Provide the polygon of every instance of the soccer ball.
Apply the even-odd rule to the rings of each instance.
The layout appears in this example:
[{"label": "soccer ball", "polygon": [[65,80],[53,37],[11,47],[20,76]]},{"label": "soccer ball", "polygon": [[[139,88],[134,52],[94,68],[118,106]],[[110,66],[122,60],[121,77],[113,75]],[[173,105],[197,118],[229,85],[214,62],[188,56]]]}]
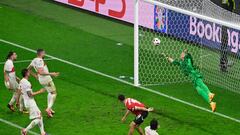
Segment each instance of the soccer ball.
[{"label": "soccer ball", "polygon": [[156,46],[160,45],[161,42],[159,38],[154,38],[153,41],[152,41],[154,46]]}]

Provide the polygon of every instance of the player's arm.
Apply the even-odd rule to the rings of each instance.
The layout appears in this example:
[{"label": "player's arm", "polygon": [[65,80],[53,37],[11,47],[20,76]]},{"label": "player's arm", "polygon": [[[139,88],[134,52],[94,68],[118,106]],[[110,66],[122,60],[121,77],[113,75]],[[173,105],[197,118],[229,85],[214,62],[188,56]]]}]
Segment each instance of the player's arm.
[{"label": "player's arm", "polygon": [[16,79],[18,83],[22,80],[17,76],[16,75]]},{"label": "player's arm", "polygon": [[7,71],[4,70],[4,78],[5,82],[8,82],[9,80],[9,78],[7,74]]},{"label": "player's arm", "polygon": [[135,107],[134,110],[143,111],[145,111],[150,112],[154,110],[152,107],[148,108],[142,107]]},{"label": "player's arm", "polygon": [[31,64],[30,64],[27,69],[29,70],[31,75],[37,79],[38,79],[38,78],[37,74],[32,71],[33,67]]},{"label": "player's arm", "polygon": [[33,97],[37,95],[45,92],[45,89],[41,88],[43,89],[39,89],[41,90],[35,92],[27,91],[27,93],[29,97]]},{"label": "player's arm", "polygon": [[122,122],[126,122],[125,121],[127,117],[130,113],[130,111],[128,109],[125,114],[122,118]]},{"label": "player's arm", "polygon": [[174,61],[174,59],[168,56],[164,53],[160,54],[165,57],[170,63],[173,63]]},{"label": "player's arm", "polygon": [[59,72],[53,72],[45,73],[43,70],[43,68],[39,68],[38,70],[38,74],[45,76],[48,75],[55,77],[59,76]]}]

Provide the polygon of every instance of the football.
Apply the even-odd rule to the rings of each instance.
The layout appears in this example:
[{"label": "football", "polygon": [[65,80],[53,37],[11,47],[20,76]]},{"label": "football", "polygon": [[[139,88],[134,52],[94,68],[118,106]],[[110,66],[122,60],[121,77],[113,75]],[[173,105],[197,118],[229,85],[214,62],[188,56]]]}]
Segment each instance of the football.
[{"label": "football", "polygon": [[156,46],[160,45],[161,42],[159,38],[154,38],[153,41],[152,41],[154,46]]}]

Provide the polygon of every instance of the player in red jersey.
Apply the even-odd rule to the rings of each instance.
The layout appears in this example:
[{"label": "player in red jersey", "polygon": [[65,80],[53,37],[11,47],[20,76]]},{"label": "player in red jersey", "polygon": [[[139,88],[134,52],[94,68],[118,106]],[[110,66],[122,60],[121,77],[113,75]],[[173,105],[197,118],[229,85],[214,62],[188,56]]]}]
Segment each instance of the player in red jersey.
[{"label": "player in red jersey", "polygon": [[154,110],[153,108],[148,108],[142,103],[134,99],[130,98],[125,98],[125,96],[123,95],[119,95],[118,98],[121,102],[125,104],[125,106],[127,109],[126,113],[125,114],[122,119],[122,122],[126,122],[125,121],[127,117],[130,113],[131,112],[136,115],[136,118],[131,122],[129,131],[128,135],[133,135],[134,130],[136,129],[139,133],[140,135],[144,135],[144,133],[141,127],[140,126],[144,121],[148,115],[148,112],[150,112]]}]

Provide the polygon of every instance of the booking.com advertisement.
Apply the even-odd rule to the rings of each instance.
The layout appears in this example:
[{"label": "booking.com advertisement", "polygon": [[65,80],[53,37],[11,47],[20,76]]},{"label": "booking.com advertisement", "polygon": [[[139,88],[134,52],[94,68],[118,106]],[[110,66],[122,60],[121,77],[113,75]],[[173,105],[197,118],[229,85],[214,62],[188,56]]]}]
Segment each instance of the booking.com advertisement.
[{"label": "booking.com advertisement", "polygon": [[[212,48],[220,49],[221,45],[221,25],[220,25],[210,22],[194,17],[186,15],[172,11],[168,10],[167,12],[168,14],[166,15],[168,18],[167,26],[168,28],[166,33],[170,35],[190,41],[202,44]],[[239,41],[239,30],[229,29],[231,28],[227,29],[228,39],[228,43],[229,51],[230,51],[234,53],[239,53],[240,46]]]}]

